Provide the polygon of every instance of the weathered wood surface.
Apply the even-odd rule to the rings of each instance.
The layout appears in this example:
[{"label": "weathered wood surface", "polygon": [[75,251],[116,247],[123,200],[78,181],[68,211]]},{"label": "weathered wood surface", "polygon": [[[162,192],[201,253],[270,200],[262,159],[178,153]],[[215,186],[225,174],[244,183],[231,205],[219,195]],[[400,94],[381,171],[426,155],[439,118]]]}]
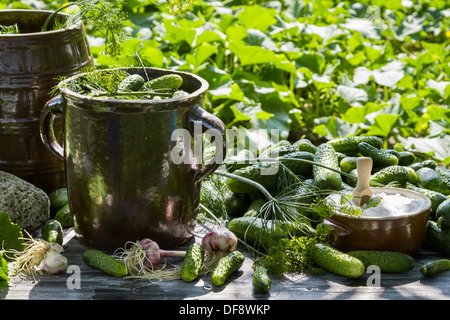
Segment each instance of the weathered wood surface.
[{"label": "weathered wood surface", "polygon": [[[423,277],[419,270],[422,264],[433,259],[442,258],[437,254],[423,249],[414,256],[416,263],[414,269],[406,273],[398,274],[380,274],[380,286],[374,286],[371,272],[356,279],[350,279],[328,273],[320,276],[305,274],[298,274],[287,276],[272,277],[272,288],[268,294],[260,294],[253,291],[252,284],[252,260],[248,255],[243,267],[236,273],[221,287],[216,287],[212,285],[207,275],[191,283],[186,283],[181,280],[175,280],[151,283],[147,280],[123,279],[107,275],[84,264],[82,260],[82,254],[86,248],[80,245],[72,229],[66,231],[64,243],[65,255],[68,259],[69,267],[79,268],[79,288],[72,288],[75,283],[72,278],[76,274],[71,272],[54,275],[43,274],[38,276],[36,281],[17,276],[11,279],[11,288],[0,288],[0,299],[29,300],[97,300],[123,299],[142,300],[287,300],[411,300],[446,300],[450,298],[450,270],[429,278]],[[206,231],[201,229],[192,241],[200,241],[201,236]],[[181,264],[181,260],[171,260],[172,262]]]}]

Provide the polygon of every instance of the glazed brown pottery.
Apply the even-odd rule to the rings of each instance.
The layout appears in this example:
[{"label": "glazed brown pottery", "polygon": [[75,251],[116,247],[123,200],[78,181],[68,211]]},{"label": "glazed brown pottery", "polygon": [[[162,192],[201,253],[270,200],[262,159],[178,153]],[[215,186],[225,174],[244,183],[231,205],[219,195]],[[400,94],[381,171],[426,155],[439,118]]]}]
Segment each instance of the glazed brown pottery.
[{"label": "glazed brown pottery", "polygon": [[[45,32],[40,31],[47,17],[53,12],[40,10],[0,10],[0,24],[5,25],[17,24],[21,33],[0,35],[0,170],[9,172],[26,180],[47,192],[65,185],[64,166],[63,162],[50,153],[40,139],[39,121],[41,110],[50,97],[49,93],[58,82],[62,76],[72,76],[93,63],[93,58],[91,54],[83,23],[79,22],[65,29]],[[57,136],[61,135],[61,119],[56,118],[54,129]],[[67,14],[59,14],[58,18],[65,19]]]},{"label": "glazed brown pottery", "polygon": [[[216,154],[224,155],[226,150],[225,141],[225,127],[222,121],[202,109],[209,84],[204,79],[192,74],[153,68],[145,68],[150,79],[170,73],[177,73],[184,79],[181,89],[191,94],[182,98],[155,100],[112,100],[82,96],[63,87],[61,95],[49,101],[42,114],[41,121],[42,139],[53,153],[65,161],[69,201],[71,210],[75,217],[75,229],[80,242],[86,246],[108,251],[123,247],[127,241],[137,241],[147,237],[154,240],[163,248],[172,248],[180,245],[191,239],[196,220],[201,181],[215,170],[221,164],[218,160],[203,165],[193,150],[185,150],[182,162],[172,156],[180,145],[175,133],[187,132],[188,147],[206,130],[216,134]],[[64,147],[58,144],[51,132],[52,117],[62,112],[64,121]],[[144,76],[143,70],[125,69],[131,73],[139,73]],[[66,81],[73,81],[77,76]]]},{"label": "glazed brown pottery", "polygon": [[424,200],[427,204],[425,208],[410,213],[397,216],[376,217],[352,216],[340,213],[336,211],[331,218],[326,218],[325,222],[331,226],[331,239],[333,246],[345,252],[353,250],[371,250],[394,251],[402,252],[408,254],[413,254],[419,249],[425,237],[427,225],[431,208],[431,201],[426,197],[416,192],[400,188],[373,188],[374,194],[385,192],[389,194],[398,194],[411,198]]}]

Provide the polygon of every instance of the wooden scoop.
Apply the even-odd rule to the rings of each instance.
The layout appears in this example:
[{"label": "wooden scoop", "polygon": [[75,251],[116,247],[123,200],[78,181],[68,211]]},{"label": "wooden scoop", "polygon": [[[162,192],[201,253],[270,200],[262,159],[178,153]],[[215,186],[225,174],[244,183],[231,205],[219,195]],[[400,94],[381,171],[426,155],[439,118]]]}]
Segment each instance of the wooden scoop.
[{"label": "wooden scoop", "polygon": [[371,157],[359,157],[357,160],[357,171],[358,177],[357,184],[352,193],[354,202],[358,205],[362,206],[369,201],[372,197],[373,193],[370,187],[369,182],[370,177],[373,163]]}]

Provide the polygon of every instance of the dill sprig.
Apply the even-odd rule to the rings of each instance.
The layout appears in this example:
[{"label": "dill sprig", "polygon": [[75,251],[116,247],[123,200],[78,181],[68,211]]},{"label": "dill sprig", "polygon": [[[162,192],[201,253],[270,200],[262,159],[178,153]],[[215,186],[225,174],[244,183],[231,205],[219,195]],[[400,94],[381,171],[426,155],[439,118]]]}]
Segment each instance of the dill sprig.
[{"label": "dill sprig", "polygon": [[14,25],[5,26],[7,25],[0,25],[0,34],[19,34],[20,32],[17,24],[12,24]]},{"label": "dill sprig", "polygon": [[107,1],[101,0],[79,0],[63,6],[54,11],[48,18],[42,27],[42,31],[46,31],[50,22],[51,22],[58,12],[62,11],[68,7],[76,5],[79,9],[73,12],[64,23],[58,22],[57,27],[60,28],[65,28],[76,23],[81,20],[85,20],[86,24],[92,26],[105,40],[105,52],[112,56],[119,56],[121,44],[126,40],[128,34],[125,28],[127,21],[126,13],[122,9],[124,0]]},{"label": "dill sprig", "polygon": [[186,13],[190,8],[198,2],[197,0],[167,0],[168,8],[170,14],[175,15],[182,15]]}]

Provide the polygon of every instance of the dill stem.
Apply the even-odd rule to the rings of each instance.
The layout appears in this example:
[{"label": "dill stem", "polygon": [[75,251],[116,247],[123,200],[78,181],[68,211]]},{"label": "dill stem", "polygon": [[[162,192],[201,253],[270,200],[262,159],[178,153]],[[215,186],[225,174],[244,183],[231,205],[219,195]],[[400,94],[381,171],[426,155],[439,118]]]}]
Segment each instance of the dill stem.
[{"label": "dill stem", "polygon": [[46,20],[42,28],[43,33],[44,32],[48,30],[47,29],[48,25],[53,18],[61,11],[70,6],[75,5],[77,4],[75,3],[70,3],[61,7],[60,7],[53,12]]}]

